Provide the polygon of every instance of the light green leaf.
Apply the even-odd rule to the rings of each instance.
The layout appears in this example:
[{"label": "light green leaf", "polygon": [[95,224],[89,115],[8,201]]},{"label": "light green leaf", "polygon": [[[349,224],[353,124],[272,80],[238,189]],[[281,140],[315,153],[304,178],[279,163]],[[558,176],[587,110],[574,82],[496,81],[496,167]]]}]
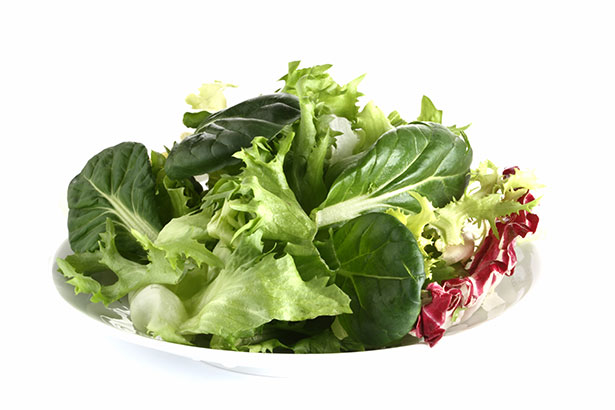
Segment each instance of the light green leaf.
[{"label": "light green leaf", "polygon": [[215,112],[226,108],[227,102],[223,92],[227,88],[237,86],[230,84],[216,81],[213,83],[206,83],[201,86],[198,91],[198,95],[193,93],[186,97],[186,103],[192,106],[193,109],[204,110],[211,112]]},{"label": "light green leaf", "polygon": [[230,337],[240,335],[275,319],[287,321],[299,321],[322,316],[329,316],[350,312],[348,297],[335,285],[327,286],[327,278],[317,278],[305,283],[301,278],[290,255],[277,258],[272,254],[264,255],[262,251],[261,234],[258,232],[251,235],[242,235],[240,242],[222,270],[209,286],[190,301],[189,318],[181,327],[182,334],[197,334],[202,333]]},{"label": "light green leaf", "polygon": [[421,103],[421,112],[416,121],[431,122],[442,124],[442,110],[438,110],[433,103],[427,96],[423,96]]},{"label": "light green leaf", "polygon": [[189,344],[189,340],[178,333],[178,328],[187,318],[187,314],[182,302],[172,291],[161,285],[151,284],[140,290],[130,297],[130,310],[131,320],[136,330],[149,334],[154,337],[160,337],[164,340],[176,343]]},{"label": "light green leaf", "polygon": [[373,101],[370,101],[358,115],[356,124],[358,128],[356,131],[359,137],[359,142],[353,151],[355,154],[363,151],[376,142],[381,135],[393,128],[389,120],[382,111],[375,105]]},{"label": "light green leaf", "polygon": [[[75,259],[68,258],[58,260],[58,266],[63,275],[68,278],[68,282],[74,285],[76,293],[90,293],[92,302],[102,302],[106,305],[150,284],[176,284],[182,276],[182,269],[172,267],[164,258],[164,253],[148,252],[149,264],[143,264],[127,259],[120,254],[116,245],[116,235],[115,226],[111,219],[106,220],[106,231],[100,235],[99,252],[89,256],[90,264],[82,263],[86,260],[81,258],[80,262],[74,263]],[[100,270],[101,265],[114,273],[117,280],[109,284],[102,283],[90,276],[92,270]],[[141,240],[150,241],[145,235],[137,234]],[[95,256],[99,258],[95,265],[93,262]]]},{"label": "light green leaf", "polygon": [[287,172],[289,183],[303,209],[308,212],[324,200],[327,190],[324,181],[324,174],[328,165],[328,157],[331,153],[335,138],[339,133],[331,128],[331,122],[336,117],[341,117],[347,119],[354,126],[357,120],[358,108],[358,99],[361,95],[356,88],[364,76],[359,77],[343,86],[335,82],[326,71],[332,66],[324,65],[299,69],[299,62],[291,62],[289,66],[289,73],[282,78],[286,83],[282,91],[299,96],[301,115],[301,120],[293,127],[296,134],[288,159]]},{"label": "light green leaf", "polygon": [[150,254],[150,259],[159,252],[163,253],[159,258],[160,263],[169,264],[174,269],[183,268],[183,264],[188,257],[199,266],[205,265],[219,267],[223,267],[223,262],[206,247],[205,242],[211,238],[208,233],[207,226],[212,217],[205,211],[200,212],[172,219],[160,232],[155,241],[151,241],[147,238],[134,233],[138,238],[144,247]]},{"label": "light green leaf", "polygon": [[[234,154],[246,165],[238,175],[222,179],[205,198],[205,206],[215,208],[214,214],[208,228],[210,235],[223,240],[230,245],[235,237],[244,232],[260,231],[265,239],[298,243],[310,243],[316,232],[316,225],[301,208],[287,182],[283,167],[285,156],[292,142],[293,134],[289,133],[277,141],[277,149],[271,148],[265,139],[258,137],[254,139],[251,147]],[[273,150],[278,151],[274,156]]]}]

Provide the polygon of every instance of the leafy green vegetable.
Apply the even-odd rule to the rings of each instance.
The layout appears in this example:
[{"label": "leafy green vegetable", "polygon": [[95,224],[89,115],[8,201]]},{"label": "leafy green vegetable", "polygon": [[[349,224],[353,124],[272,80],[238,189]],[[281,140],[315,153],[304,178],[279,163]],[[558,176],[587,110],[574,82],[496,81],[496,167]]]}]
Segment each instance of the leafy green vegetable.
[{"label": "leafy green vegetable", "polygon": [[272,149],[264,138],[258,137],[253,140],[251,147],[235,154],[236,157],[242,159],[245,166],[239,174],[221,179],[205,199],[203,206],[211,210],[213,217],[208,228],[213,235],[230,245],[235,237],[244,232],[262,231],[263,238],[300,244],[310,244],[316,232],[316,225],[301,208],[287,182],[283,169],[284,158],[292,142],[293,133],[278,139],[277,153],[273,156]]},{"label": "leafy green vegetable", "polygon": [[195,210],[199,207],[202,194],[203,188],[195,179],[191,177],[179,180],[169,178],[163,168],[167,158],[162,154],[152,150],[151,155],[152,170],[155,178],[156,185],[155,198],[161,221],[164,224],[168,223],[171,219],[185,215]]},{"label": "leafy green vegetable", "polygon": [[357,88],[362,76],[343,86],[338,85],[327,72],[331,65],[322,65],[304,69],[298,69],[299,61],[289,63],[289,73],[280,79],[286,81],[282,92],[298,95],[301,109],[301,119],[294,129],[296,135],[287,159],[287,175],[289,183],[302,207],[308,212],[320,203],[326,197],[327,191],[324,182],[324,176],[327,166],[327,159],[335,141],[334,137],[340,133],[331,128],[331,122],[337,117],[345,118],[351,122],[355,122],[358,111],[357,102],[360,95]]},{"label": "leafy green vegetable", "polygon": [[417,120],[423,122],[432,122],[442,124],[442,110],[438,110],[433,103],[427,96],[423,96],[421,103],[421,112]]},{"label": "leafy green vegetable", "polygon": [[359,143],[355,146],[354,151],[355,154],[365,151],[369,147],[378,140],[381,135],[393,128],[390,121],[378,107],[371,100],[357,116],[357,122],[359,138]]},{"label": "leafy green vegetable", "polygon": [[155,193],[155,182],[146,148],[141,143],[125,142],[106,149],[90,159],[82,171],[70,183],[68,189],[68,198],[69,214],[68,219],[69,241],[74,252],[86,252],[98,249],[99,236],[106,231],[106,220],[111,219],[116,226],[117,242],[126,254],[133,254],[141,250],[129,231],[134,230],[152,239],[156,237],[162,226],[154,197]]},{"label": "leafy green vegetable", "polygon": [[[161,262],[162,254],[149,254],[150,263],[143,264],[127,259],[120,254],[116,241],[117,235],[114,224],[109,217],[106,221],[106,231],[100,235],[99,250],[89,254],[76,254],[73,258],[57,259],[58,267],[67,278],[68,282],[74,285],[76,293],[87,293],[92,295],[91,302],[102,302],[107,305],[125,296],[130,292],[135,291],[153,283],[166,284],[177,283],[182,274],[182,270],[166,262]],[[109,284],[104,284],[91,277],[91,273],[102,271],[101,266],[113,272],[117,280]]]},{"label": "leafy green vegetable", "polygon": [[[428,122],[432,122],[442,124],[442,120],[443,114],[442,110],[438,110],[433,103],[427,96],[423,96],[421,103],[421,112],[416,121]],[[447,127],[450,131],[456,135],[464,136],[464,131],[470,127],[470,124],[462,127],[458,127],[455,125],[449,126]],[[396,117],[395,113],[390,114]],[[394,120],[398,120],[395,117]]]},{"label": "leafy green vegetable", "polygon": [[191,105],[193,109],[205,110],[211,112],[215,112],[226,108],[227,103],[223,91],[229,87],[236,87],[236,86],[218,81],[217,82],[204,84],[198,90],[199,94],[191,94],[186,98],[186,102]]},{"label": "leafy green vegetable", "polygon": [[276,156],[272,155],[271,150],[262,138],[256,138],[251,148],[236,154],[236,157],[242,159],[246,166],[238,177],[240,186],[237,191],[241,194],[251,193],[252,197],[247,203],[231,203],[233,209],[250,213],[254,216],[249,225],[251,229],[260,227],[263,232],[263,237],[267,239],[273,239],[297,243],[310,243],[316,232],[316,225],[302,209],[296,199],[294,192],[290,189],[283,170],[284,159],[291,145],[293,135],[289,134],[279,140]]},{"label": "leafy green vegetable", "polygon": [[[69,238],[74,254],[57,260],[58,268],[78,293],[89,293],[91,301],[109,304],[127,295],[133,324],[137,331],[175,343],[248,352],[322,353],[365,350],[439,340],[450,320],[465,317],[473,300],[478,300],[501,269],[501,250],[514,267],[514,238],[535,231],[539,218],[529,212],[537,202],[528,190],[539,187],[533,174],[510,167],[501,173],[488,161],[471,171],[472,151],[464,127],[442,125],[442,114],[428,97],[423,97],[418,121],[408,123],[397,110],[387,115],[372,101],[360,108],[358,87],[363,75],[342,86],[331,78],[329,64],[305,68],[291,61],[280,93],[262,95],[227,108],[223,92],[228,83],[205,84],[186,100],[196,112],[186,112],[182,123],[195,132],[163,153],[152,151],[149,158],[144,145],[128,141],[96,154],[69,184]],[[462,292],[463,306],[449,307],[458,288],[475,279],[477,284]],[[193,177],[206,173],[205,188]],[[481,278],[469,278],[480,269]]]},{"label": "leafy green vegetable", "polygon": [[201,124],[207,120],[207,118],[211,116],[211,113],[205,110],[197,112],[188,112],[184,113],[183,119],[183,123],[186,127],[195,129]]},{"label": "leafy green vegetable", "polygon": [[464,141],[439,124],[429,123],[415,123],[388,131],[368,150],[358,156],[335,180],[326,199],[312,214],[319,228],[352,219],[366,212],[382,211],[390,207],[398,207],[416,214],[421,209],[416,198],[411,195],[411,191],[417,192],[429,199],[435,206],[440,207],[462,195],[468,182],[472,157],[472,151]]},{"label": "leafy green vegetable", "polygon": [[278,258],[271,254],[263,254],[260,231],[254,234],[242,236],[241,241],[226,263],[224,268],[212,282],[189,302],[190,318],[180,327],[182,334],[194,334],[205,333],[228,337],[238,336],[272,320],[300,321],[321,316],[332,316],[350,312],[348,297],[336,285],[327,285],[327,278],[316,278],[308,282],[304,282],[294,266],[293,259],[288,255]]},{"label": "leafy green vegetable", "polygon": [[534,174],[526,171],[519,171],[505,179],[499,175],[497,168],[493,163],[487,161],[482,163],[472,175],[471,182],[478,182],[478,185],[469,185],[468,189],[458,201],[454,201],[439,209],[435,210],[435,217],[431,224],[440,231],[443,240],[446,245],[457,245],[463,242],[462,233],[467,221],[471,220],[478,225],[487,222],[497,235],[496,224],[497,219],[504,216],[515,214],[521,211],[529,211],[538,204],[538,199],[524,204],[517,200],[529,190],[541,187],[537,182]]},{"label": "leafy green vegetable", "polygon": [[283,127],[296,121],[300,117],[299,105],[295,96],[284,94],[272,94],[257,97],[243,102],[206,117],[202,123],[198,125],[194,134],[186,138],[172,148],[165,165],[165,170],[168,176],[175,179],[179,179],[202,174],[220,169],[237,163],[238,159],[234,158],[233,154],[241,149],[250,146],[252,139],[258,135],[269,139],[281,131]]},{"label": "leafy green vegetable", "polygon": [[187,319],[187,313],[180,298],[170,290],[161,285],[152,284],[145,287],[137,292],[130,298],[131,316],[131,320],[135,328],[140,331],[147,333],[155,337],[159,336],[165,340],[176,343],[189,344],[189,340],[177,332],[181,323]]},{"label": "leafy green vegetable", "polygon": [[421,289],[424,279],[423,257],[411,232],[400,222],[392,216],[380,213],[373,213],[358,217],[348,222],[335,232],[333,238],[336,253],[341,265],[336,274],[336,282],[344,292],[350,296],[353,313],[339,316],[339,321],[349,335],[369,347],[382,347],[401,338],[411,330],[418,316],[421,305]]}]

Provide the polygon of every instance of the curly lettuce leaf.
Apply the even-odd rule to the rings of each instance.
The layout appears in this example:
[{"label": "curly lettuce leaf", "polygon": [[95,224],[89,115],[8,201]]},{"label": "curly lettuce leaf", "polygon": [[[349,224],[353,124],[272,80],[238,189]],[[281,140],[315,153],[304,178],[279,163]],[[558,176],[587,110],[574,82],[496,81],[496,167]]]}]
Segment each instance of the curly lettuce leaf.
[{"label": "curly lettuce leaf", "polygon": [[358,114],[356,124],[357,129],[355,131],[359,137],[359,141],[352,152],[355,154],[364,151],[378,140],[381,135],[393,128],[393,126],[390,121],[380,108],[378,108],[372,100],[365,105],[362,111]]},{"label": "curly lettuce leaf", "polygon": [[188,258],[197,266],[223,267],[223,262],[206,247],[205,242],[211,238],[207,230],[207,225],[211,219],[210,215],[204,211],[172,219],[161,231],[156,239],[152,241],[148,238],[137,233],[133,233],[139,240],[146,251],[151,262],[169,266],[173,269],[183,269]]},{"label": "curly lettuce leaf", "polygon": [[301,120],[293,127],[296,135],[287,159],[287,172],[289,183],[302,207],[308,212],[320,203],[326,196],[327,190],[324,180],[324,174],[328,165],[328,158],[335,143],[335,136],[342,134],[332,128],[331,123],[337,117],[345,118],[351,123],[355,123],[358,112],[358,99],[361,95],[357,88],[363,77],[359,77],[343,86],[335,82],[327,72],[331,65],[321,65],[307,68],[299,69],[299,61],[289,63],[289,72],[280,79],[286,82],[281,91],[295,95],[299,98],[301,114]]},{"label": "curly lettuce leaf", "polygon": [[208,225],[209,235],[222,241],[230,247],[234,239],[244,232],[260,231],[264,239],[302,244],[310,244],[316,232],[316,226],[299,204],[286,179],[283,167],[285,158],[293,139],[293,133],[289,133],[276,141],[275,145],[259,137],[253,139],[252,146],[235,154],[236,158],[241,159],[245,166],[238,175],[222,177],[204,199],[203,207],[210,209],[213,215]]},{"label": "curly lettuce leaf", "polygon": [[[175,267],[168,263],[160,263],[160,255],[148,253],[149,263],[145,264],[138,263],[128,259],[121,255],[116,245],[117,235],[114,222],[108,218],[106,222],[106,231],[100,235],[99,250],[92,253],[78,253],[69,258],[56,260],[61,272],[75,288],[75,293],[83,293],[92,294],[90,299],[93,303],[100,302],[108,305],[132,292],[154,283],[163,284],[176,284],[182,276],[182,269]],[[110,283],[106,283],[96,280],[91,273],[102,272],[101,266],[114,273],[115,280]],[[139,238],[149,241],[146,235],[138,234]]]},{"label": "curly lettuce leaf", "polygon": [[153,173],[155,180],[155,198],[159,215],[162,223],[165,224],[173,218],[179,217],[190,213],[198,208],[203,191],[202,186],[192,177],[181,179],[172,179],[167,176],[164,168],[166,161],[166,155],[153,151],[151,153],[151,164]]},{"label": "curly lettuce leaf", "polygon": [[215,279],[202,291],[189,301],[189,319],[180,326],[181,334],[211,334],[226,337],[239,336],[275,319],[287,321],[300,321],[321,316],[331,316],[350,312],[350,298],[335,285],[327,285],[327,278],[316,278],[305,283],[298,273],[290,254],[277,258],[272,254],[263,254],[262,235],[258,230],[255,234],[242,234],[239,244]]},{"label": "curly lettuce leaf", "polygon": [[484,161],[477,169],[472,172],[471,181],[465,193],[459,200],[451,202],[442,208],[436,210],[436,219],[430,224],[438,229],[446,246],[464,244],[463,231],[469,220],[480,227],[485,223],[489,224],[497,238],[496,222],[499,218],[515,214],[524,211],[530,211],[539,203],[538,199],[525,203],[517,201],[531,189],[541,188],[533,172],[517,170],[509,175],[500,174],[497,167],[489,161]]}]

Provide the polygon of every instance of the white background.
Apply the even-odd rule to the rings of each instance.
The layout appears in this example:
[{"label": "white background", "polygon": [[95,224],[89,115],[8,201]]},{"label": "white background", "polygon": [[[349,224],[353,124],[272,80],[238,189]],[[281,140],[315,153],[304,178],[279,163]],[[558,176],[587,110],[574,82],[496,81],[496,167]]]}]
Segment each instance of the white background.
[{"label": "white background", "polygon": [[[394,2],[330,2],[290,2],[155,2],[95,2],[39,1],[3,2],[0,8],[0,117],[2,193],[0,367],[7,380],[0,384],[0,408],[102,408],[211,406],[267,408],[355,406],[359,404],[395,408],[507,408],[569,405],[587,408],[612,408],[613,374],[612,325],[613,265],[613,160],[614,114],[613,13],[606,2]],[[180,135],[185,96],[205,82],[221,80],[241,86],[228,94],[229,102],[276,89],[289,61],[300,59],[306,65],[328,63],[340,83],[367,72],[361,90],[387,112],[396,108],[406,119],[418,115],[421,95],[426,94],[444,111],[445,124],[473,124],[468,132],[478,160],[488,158],[502,166],[516,165],[535,170],[546,187],[541,193],[539,247],[541,266],[539,282],[522,301],[500,317],[473,330],[443,340],[435,348],[401,353],[396,366],[370,363],[350,376],[331,366],[306,379],[273,379],[229,373],[188,359],[135,346],[82,325],[56,293],[51,280],[52,255],[66,235],[65,187],[90,157],[102,149],[125,140],[137,140],[158,151]]]}]

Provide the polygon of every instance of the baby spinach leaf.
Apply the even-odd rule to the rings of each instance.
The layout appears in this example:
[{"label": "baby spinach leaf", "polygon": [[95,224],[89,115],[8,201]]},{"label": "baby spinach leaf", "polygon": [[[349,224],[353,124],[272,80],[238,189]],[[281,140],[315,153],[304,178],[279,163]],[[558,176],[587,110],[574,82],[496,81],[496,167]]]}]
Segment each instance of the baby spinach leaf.
[{"label": "baby spinach leaf", "polygon": [[134,230],[152,239],[156,237],[161,227],[155,199],[155,182],[146,148],[141,143],[125,142],[104,150],[90,159],[82,171],[69,184],[67,196],[69,209],[68,224],[70,245],[74,252],[84,252],[97,250],[101,232],[105,233],[107,217],[117,226],[117,247],[127,255],[141,249],[129,231]]},{"label": "baby spinach leaf", "polygon": [[207,111],[200,111],[198,112],[186,112],[183,117],[183,123],[186,127],[195,129],[209,117],[211,113]]},{"label": "baby spinach leaf", "polygon": [[341,171],[333,183],[326,199],[312,214],[318,226],[322,227],[350,220],[364,213],[382,210],[391,207],[398,207],[414,213],[420,212],[420,205],[410,191],[414,191],[429,199],[434,206],[441,207],[462,195],[469,180],[472,151],[465,141],[443,126],[433,123],[415,123],[387,131],[370,149],[346,161],[347,168]]},{"label": "baby spinach leaf", "polygon": [[174,145],[165,164],[165,169],[168,176],[175,179],[179,179],[211,172],[239,162],[239,159],[233,157],[233,154],[243,148],[249,147],[253,138],[259,136],[270,138],[276,135],[283,127],[296,121],[300,116],[299,102],[296,97],[288,94],[278,93],[254,98],[208,116],[197,126],[194,134]]},{"label": "baby spinach leaf", "polygon": [[340,266],[336,274],[336,283],[351,299],[352,314],[343,314],[338,317],[340,323],[351,338],[358,341],[371,348],[382,347],[401,338],[411,330],[418,316],[421,306],[421,288],[425,278],[423,257],[414,237],[411,233],[401,222],[391,215],[380,213],[371,213],[349,221],[333,233],[333,242]]}]

